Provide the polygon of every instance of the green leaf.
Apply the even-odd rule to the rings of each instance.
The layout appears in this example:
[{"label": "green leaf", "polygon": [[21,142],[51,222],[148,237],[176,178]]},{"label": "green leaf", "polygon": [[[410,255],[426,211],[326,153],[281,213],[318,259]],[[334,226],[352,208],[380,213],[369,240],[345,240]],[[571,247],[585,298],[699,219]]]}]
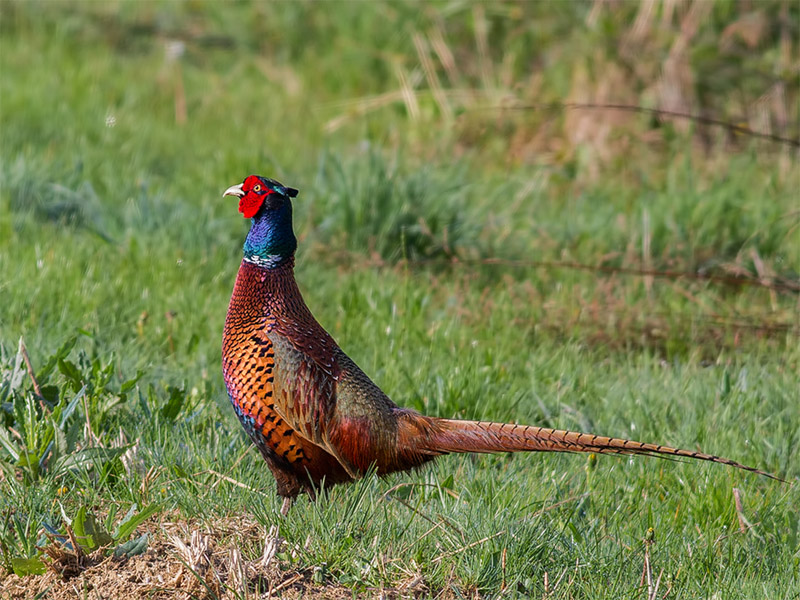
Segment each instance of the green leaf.
[{"label": "green leaf", "polygon": [[120,394],[124,394],[133,389],[142,377],[144,372],[138,369],[136,375],[132,378],[122,383],[120,390]]},{"label": "green leaf", "polygon": [[10,379],[10,389],[14,391],[18,390],[21,386],[25,374],[25,370],[23,355],[23,339],[20,338],[18,347],[19,347],[14,363],[13,370]]},{"label": "green leaf", "polygon": [[97,521],[92,513],[87,513],[84,525],[87,538],[92,541],[92,549],[111,544],[114,540],[110,535]]},{"label": "green leaf", "polygon": [[730,395],[731,389],[731,380],[730,373],[727,368],[723,372],[722,380],[719,387],[720,391],[720,397],[724,399],[725,398]]},{"label": "green leaf", "polygon": [[59,388],[54,385],[42,385],[40,389],[42,397],[50,404],[54,404],[58,403],[59,399]]},{"label": "green leaf", "polygon": [[114,549],[114,557],[123,557],[128,558],[145,552],[148,546],[149,540],[148,534],[146,533],[139,537],[119,545]]},{"label": "green leaf", "polygon": [[195,333],[193,333],[188,343],[186,352],[191,355],[196,349],[200,341],[199,336]]},{"label": "green leaf", "polygon": [[137,527],[160,509],[160,504],[154,503],[144,508],[137,514],[135,514],[136,504],[134,504],[114,531],[113,538],[118,541],[125,540],[134,532]]},{"label": "green leaf", "polygon": [[82,384],[83,377],[79,369],[70,361],[66,359],[58,359],[58,365],[59,371],[78,389]]},{"label": "green leaf", "polygon": [[83,385],[80,390],[67,406],[62,413],[61,416],[59,427],[63,429],[66,423],[66,422],[73,413],[79,402],[84,395],[86,391],[86,385]]},{"label": "green leaf", "polygon": [[103,463],[116,458],[125,453],[130,448],[130,444],[119,448],[87,448],[68,455],[62,456],[53,464],[51,471],[57,475],[65,470],[87,466],[91,466],[98,462]]},{"label": "green leaf", "polygon": [[39,382],[47,380],[60,359],[66,358],[72,350],[77,341],[77,336],[74,336],[66,340],[54,355],[50,356],[47,362],[39,371],[36,375]]},{"label": "green leaf", "polygon": [[38,457],[35,452],[28,451],[24,451],[20,454],[15,466],[20,467],[34,467],[35,464],[38,469]]},{"label": "green leaf", "polygon": [[[68,522],[80,543],[81,538],[85,538],[86,533],[85,532],[86,510],[85,506],[81,506],[73,519]],[[62,508],[62,514],[64,511],[63,506]]]},{"label": "green leaf", "polygon": [[174,386],[169,386],[168,390],[169,398],[166,404],[160,409],[160,415],[169,421],[174,421],[178,415],[186,398],[185,390]]},{"label": "green leaf", "polygon": [[113,537],[118,540],[121,539],[120,534],[120,528],[124,526],[127,522],[135,516],[137,511],[138,507],[137,503],[133,503],[126,514],[120,522],[115,528],[112,534]]},{"label": "green leaf", "polygon": [[43,575],[46,571],[46,566],[43,561],[37,558],[11,558],[12,569],[17,576],[22,577],[29,575]]},{"label": "green leaf", "polygon": [[93,514],[87,510],[82,505],[72,522],[72,526],[79,544],[91,552],[102,546],[110,544],[115,540],[98,524]]},{"label": "green leaf", "polygon": [[17,449],[15,444],[12,442],[10,437],[4,427],[0,427],[0,445],[4,450],[10,454],[12,458],[15,462],[20,459],[20,455]]},{"label": "green leaf", "polygon": [[13,465],[5,461],[0,460],[0,471],[6,478],[10,482],[15,482],[10,485],[20,484],[15,480],[15,469]]},{"label": "green leaf", "polygon": [[53,454],[50,460],[56,460],[61,456],[69,452],[66,435],[62,428],[57,427],[53,419],[50,418],[52,429],[54,436],[54,447]]},{"label": "green leaf", "polygon": [[118,504],[113,504],[109,507],[109,511],[105,520],[104,523],[106,530],[111,530],[114,520],[117,514],[118,508]]}]

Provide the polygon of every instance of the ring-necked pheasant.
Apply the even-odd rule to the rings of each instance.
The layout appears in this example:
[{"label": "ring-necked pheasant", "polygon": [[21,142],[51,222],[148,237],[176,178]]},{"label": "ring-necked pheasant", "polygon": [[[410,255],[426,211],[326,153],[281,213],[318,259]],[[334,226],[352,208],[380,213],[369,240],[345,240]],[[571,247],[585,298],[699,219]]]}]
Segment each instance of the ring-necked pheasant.
[{"label": "ring-necked pheasant", "polygon": [[591,434],[511,424],[431,418],[395,405],[357,366],[318,323],[303,300],[294,278],[294,255],[297,245],[292,226],[292,202],[298,191],[267,178],[251,175],[241,184],[228,188],[223,194],[239,197],[239,211],[252,222],[225,322],[222,351],[223,374],[231,402],[243,426],[260,451],[277,481],[277,493],[284,498],[282,513],[286,514],[293,498],[301,492],[313,493],[319,486],[354,481],[374,466],[380,475],[415,468],[443,454],[477,452],[556,451],[680,456],[720,463],[771,477],[768,473],[725,458],[682,449]]}]

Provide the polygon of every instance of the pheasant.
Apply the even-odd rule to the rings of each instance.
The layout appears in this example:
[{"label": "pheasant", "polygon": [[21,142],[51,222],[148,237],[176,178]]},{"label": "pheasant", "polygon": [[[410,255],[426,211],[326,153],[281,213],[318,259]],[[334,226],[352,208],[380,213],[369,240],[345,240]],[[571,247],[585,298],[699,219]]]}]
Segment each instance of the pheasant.
[{"label": "pheasant", "polygon": [[224,326],[222,360],[224,381],[235,412],[276,478],[278,495],[284,499],[281,511],[285,516],[296,496],[303,491],[313,497],[319,487],[354,481],[374,468],[379,475],[412,469],[447,453],[541,451],[658,455],[684,457],[719,463],[778,479],[768,473],[722,457],[655,444],[542,427],[428,417],[395,405],[343,351],[314,317],[302,298],[294,277],[294,255],[297,245],[292,226],[292,200],[299,191],[267,178],[251,174],[242,183],[228,188],[222,196],[237,196],[241,214],[252,221]]}]

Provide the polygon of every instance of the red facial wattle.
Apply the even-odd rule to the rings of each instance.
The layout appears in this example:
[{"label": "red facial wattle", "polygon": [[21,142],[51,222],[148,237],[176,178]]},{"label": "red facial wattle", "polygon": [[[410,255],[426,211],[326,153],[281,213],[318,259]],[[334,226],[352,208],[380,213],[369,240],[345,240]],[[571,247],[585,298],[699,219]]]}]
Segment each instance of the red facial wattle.
[{"label": "red facial wattle", "polygon": [[267,188],[263,193],[259,193],[252,191],[247,192],[239,201],[239,210],[245,218],[251,218],[255,216],[261,207],[266,197],[274,192]]}]

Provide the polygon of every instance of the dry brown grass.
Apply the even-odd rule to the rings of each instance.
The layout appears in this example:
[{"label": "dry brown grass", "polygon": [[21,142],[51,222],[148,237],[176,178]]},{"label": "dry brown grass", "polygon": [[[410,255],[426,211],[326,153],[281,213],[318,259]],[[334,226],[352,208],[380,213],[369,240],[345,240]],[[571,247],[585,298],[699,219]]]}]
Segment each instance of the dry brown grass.
[{"label": "dry brown grass", "polygon": [[[273,560],[265,566],[261,560],[249,560],[243,557],[240,549],[245,541],[263,538],[266,532],[251,520],[237,519],[220,521],[213,530],[185,522],[152,522],[145,526],[151,539],[147,552],[128,558],[107,557],[103,548],[89,555],[79,555],[62,547],[49,546],[50,568],[45,575],[21,577],[11,574],[0,578],[0,590],[6,600],[28,600],[39,596],[53,600],[106,600],[146,598],[150,600],[170,600],[285,597],[290,598],[308,597],[323,599],[352,598],[353,591],[339,584],[315,582],[314,569],[296,569]],[[403,589],[375,590],[370,595],[386,598],[411,597],[425,588],[420,580]]]}]

